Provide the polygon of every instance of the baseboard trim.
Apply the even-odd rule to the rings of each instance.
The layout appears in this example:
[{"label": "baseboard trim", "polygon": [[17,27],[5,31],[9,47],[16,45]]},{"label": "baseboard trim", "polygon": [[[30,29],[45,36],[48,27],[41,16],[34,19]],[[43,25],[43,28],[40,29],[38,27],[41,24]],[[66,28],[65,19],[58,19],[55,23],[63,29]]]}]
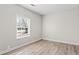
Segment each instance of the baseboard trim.
[{"label": "baseboard trim", "polygon": [[44,39],[42,40],[47,40],[56,42],[68,44],[73,45],[79,46],[79,43],[77,41],[75,44],[75,42],[63,41],[51,39]]},{"label": "baseboard trim", "polygon": [[25,43],[15,47],[10,49],[6,50],[0,52],[0,55],[2,55],[6,53],[16,49],[26,45],[28,45],[37,41],[42,40],[40,39],[36,40],[34,40],[28,43]]}]

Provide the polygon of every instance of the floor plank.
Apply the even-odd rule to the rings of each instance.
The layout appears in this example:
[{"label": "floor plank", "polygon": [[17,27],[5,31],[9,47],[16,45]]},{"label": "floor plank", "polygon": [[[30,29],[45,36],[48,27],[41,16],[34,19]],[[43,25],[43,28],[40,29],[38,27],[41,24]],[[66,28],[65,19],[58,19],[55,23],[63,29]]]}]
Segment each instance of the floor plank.
[{"label": "floor plank", "polygon": [[78,55],[79,53],[79,46],[67,44],[61,43],[50,41],[45,40],[42,40],[35,42],[29,45],[27,45],[15,50],[4,54],[5,55]]}]

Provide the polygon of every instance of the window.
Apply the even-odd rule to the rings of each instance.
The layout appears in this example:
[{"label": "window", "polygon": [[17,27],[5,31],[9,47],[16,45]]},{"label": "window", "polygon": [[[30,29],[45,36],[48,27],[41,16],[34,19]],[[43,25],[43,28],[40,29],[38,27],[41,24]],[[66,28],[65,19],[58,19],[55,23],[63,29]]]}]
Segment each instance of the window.
[{"label": "window", "polygon": [[16,29],[17,33],[16,31],[17,37],[18,38],[23,38],[29,36],[30,36],[30,19],[22,16],[16,16],[16,24],[17,22],[16,27]]}]

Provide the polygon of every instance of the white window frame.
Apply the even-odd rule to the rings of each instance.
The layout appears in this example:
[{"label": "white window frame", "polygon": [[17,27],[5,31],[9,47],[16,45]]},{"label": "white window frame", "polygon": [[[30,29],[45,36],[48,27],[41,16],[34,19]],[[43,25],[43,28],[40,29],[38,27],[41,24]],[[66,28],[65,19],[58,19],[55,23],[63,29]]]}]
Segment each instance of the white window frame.
[{"label": "white window frame", "polygon": [[[30,19],[26,17],[23,16],[18,16],[18,15],[16,15],[16,37],[18,39],[24,38],[30,36]],[[27,23],[27,30],[28,32],[26,34],[20,34],[20,36],[18,36],[18,32],[23,33],[24,32],[24,30],[20,30],[21,31],[17,30],[17,19],[19,19],[20,20],[21,19],[21,20],[24,19],[25,21],[24,22]],[[23,28],[22,26],[21,28]],[[21,19],[21,18],[23,18]],[[26,21],[26,22],[25,22]]]}]

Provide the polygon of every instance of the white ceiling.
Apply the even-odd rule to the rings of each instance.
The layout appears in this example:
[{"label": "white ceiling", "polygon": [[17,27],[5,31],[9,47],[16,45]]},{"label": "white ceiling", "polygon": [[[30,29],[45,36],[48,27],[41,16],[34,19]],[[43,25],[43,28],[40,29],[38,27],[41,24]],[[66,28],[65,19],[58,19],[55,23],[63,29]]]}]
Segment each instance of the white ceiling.
[{"label": "white ceiling", "polygon": [[31,6],[31,4],[21,4],[21,6],[22,6],[37,13],[41,15],[46,15],[46,14],[58,12],[68,10],[70,9],[79,7],[79,5],[77,4],[33,4],[36,6]]}]

